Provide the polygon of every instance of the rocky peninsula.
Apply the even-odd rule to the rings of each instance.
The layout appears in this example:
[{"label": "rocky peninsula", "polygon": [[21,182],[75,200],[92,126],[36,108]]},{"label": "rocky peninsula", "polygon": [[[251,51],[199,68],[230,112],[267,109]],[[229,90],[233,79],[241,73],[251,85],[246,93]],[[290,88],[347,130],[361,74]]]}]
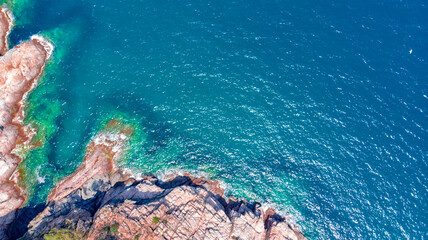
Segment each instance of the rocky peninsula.
[{"label": "rocky peninsula", "polygon": [[[133,133],[133,129],[125,128],[115,119],[106,124],[112,131],[102,131],[88,144],[82,165],[71,175],[59,182],[49,195],[46,205],[30,223],[26,232],[21,239],[304,239],[303,235],[294,229],[286,220],[271,209],[264,211],[259,203],[250,203],[230,197],[225,198],[219,182],[185,175],[171,176],[167,181],[162,181],[153,176],[134,176],[129,172],[117,168],[116,163],[121,157],[128,140]],[[0,103],[0,239],[12,239],[14,228],[21,223],[16,220],[17,213],[26,201],[25,190],[18,185],[19,173],[16,168],[22,160],[16,146],[27,146],[36,131],[23,124],[25,97],[35,87],[53,50],[53,45],[38,35],[8,51],[7,37],[13,25],[13,17],[9,10],[0,7],[0,51]]]}]

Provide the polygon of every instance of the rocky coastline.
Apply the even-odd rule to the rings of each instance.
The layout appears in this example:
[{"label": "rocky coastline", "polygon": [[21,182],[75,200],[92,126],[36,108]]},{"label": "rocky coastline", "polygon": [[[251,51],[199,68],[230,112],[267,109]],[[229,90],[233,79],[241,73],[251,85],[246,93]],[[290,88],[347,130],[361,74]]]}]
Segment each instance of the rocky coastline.
[{"label": "rocky coastline", "polygon": [[19,155],[19,148],[27,146],[31,140],[35,132],[29,127],[23,125],[22,120],[24,115],[25,99],[27,94],[37,85],[37,81],[43,72],[45,65],[53,50],[53,45],[41,37],[34,36],[31,40],[22,43],[12,49],[8,50],[8,34],[10,33],[14,18],[9,10],[5,8],[0,8],[0,53],[2,56],[0,58],[0,239],[4,239],[4,230],[14,219],[16,210],[22,206],[26,199],[25,191],[18,183],[20,173],[16,170],[22,159]]},{"label": "rocky coastline", "polygon": [[202,178],[195,178],[188,174],[172,176],[167,181],[161,181],[155,177],[146,175],[135,178],[129,172],[115,168],[115,161],[121,156],[121,149],[128,138],[126,134],[133,131],[121,130],[117,133],[102,133],[96,136],[88,146],[82,166],[71,175],[59,183],[49,196],[47,207],[30,222],[28,232],[24,235],[23,239],[90,239],[304,239],[303,235],[298,232],[282,217],[277,214],[272,209],[262,211],[260,204],[248,202],[231,198],[226,199],[218,181],[212,181]]},{"label": "rocky coastline", "polygon": [[[19,239],[305,239],[303,235],[297,231],[281,216],[271,209],[264,211],[259,203],[250,203],[230,197],[225,198],[219,182],[201,178],[195,178],[188,174],[173,176],[164,181],[148,175],[134,177],[131,173],[116,167],[116,162],[121,157],[129,137],[133,134],[133,130],[122,126],[119,121],[112,120],[106,125],[115,131],[102,131],[88,144],[82,164],[73,174],[60,181],[50,193],[46,204],[30,222],[24,235]],[[9,50],[8,45],[8,35],[13,25],[13,16],[9,10],[0,7],[0,113],[0,239],[16,239],[16,226],[21,224],[16,217],[26,200],[25,191],[18,182],[20,173],[16,169],[22,161],[19,151],[26,151],[36,130],[23,124],[25,100],[27,94],[35,87],[54,48],[50,42],[37,35]]]}]

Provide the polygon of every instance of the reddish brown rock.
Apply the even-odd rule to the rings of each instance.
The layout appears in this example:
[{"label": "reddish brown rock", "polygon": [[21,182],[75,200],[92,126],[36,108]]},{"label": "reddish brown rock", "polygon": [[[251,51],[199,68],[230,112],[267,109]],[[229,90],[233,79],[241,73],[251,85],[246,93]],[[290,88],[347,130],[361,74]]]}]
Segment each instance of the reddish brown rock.
[{"label": "reddish brown rock", "polygon": [[[244,202],[230,200],[226,203],[224,199],[219,197],[202,186],[191,186],[186,184],[166,189],[162,188],[162,184],[158,185],[154,183],[142,181],[134,187],[132,186],[104,202],[102,206],[96,213],[91,227],[86,239],[101,239],[113,236],[119,239],[303,239],[302,235],[296,231],[277,215],[263,212],[262,210]],[[130,191],[134,197],[129,198],[121,194],[128,195]],[[106,197],[113,194],[107,191]],[[111,228],[118,228],[112,233]]]},{"label": "reddish brown rock", "polygon": [[12,28],[13,24],[13,17],[11,13],[8,9],[0,7],[0,55],[4,55],[8,49],[8,35],[10,32]]},{"label": "reddish brown rock", "polygon": [[48,201],[56,201],[61,199],[68,195],[75,190],[81,188],[84,183],[98,174],[114,173],[114,165],[115,159],[119,156],[121,147],[126,137],[126,134],[101,134],[95,138],[95,140],[90,143],[87,149],[86,155],[81,166],[71,175],[60,182],[51,192],[48,198]]},{"label": "reddish brown rock", "polygon": [[33,133],[30,129],[22,124],[23,113],[25,96],[37,85],[37,80],[42,73],[46,62],[53,50],[53,46],[41,37],[34,36],[31,41],[24,42],[10,50],[7,51],[7,43],[8,35],[11,29],[13,18],[9,11],[0,7],[0,54],[5,56],[0,56],[0,200],[0,239],[5,239],[4,234],[4,230],[13,218],[15,210],[21,206],[25,200],[25,196],[16,182],[19,174],[16,170],[22,159],[18,156],[14,152],[18,142],[24,145],[30,141]]}]

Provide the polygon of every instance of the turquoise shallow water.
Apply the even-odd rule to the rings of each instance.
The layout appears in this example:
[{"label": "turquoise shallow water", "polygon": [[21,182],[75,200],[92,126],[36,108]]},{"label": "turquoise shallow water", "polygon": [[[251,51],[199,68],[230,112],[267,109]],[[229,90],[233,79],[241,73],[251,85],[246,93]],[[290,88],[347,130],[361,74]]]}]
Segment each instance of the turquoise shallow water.
[{"label": "turquoise shallow water", "polygon": [[[44,148],[27,159],[27,171],[34,181],[28,187],[36,191],[29,205],[42,201],[55,182],[79,166],[86,143],[99,129],[100,122],[111,116],[126,116],[139,126],[142,141],[132,145],[132,156],[120,164],[139,172],[161,173],[169,168],[204,172],[211,177],[222,180],[235,196],[270,203],[286,213],[302,227],[303,232],[311,239],[344,239],[367,238],[394,239],[422,239],[427,237],[427,113],[428,109],[427,4],[421,1],[287,1],[138,1],[134,0],[120,1],[61,1],[39,0],[25,10],[26,20],[13,31],[11,39],[14,44],[41,30],[64,40],[56,44],[60,53],[30,102],[40,108],[32,114],[47,123],[53,129]],[[54,103],[59,108],[48,108]]]}]

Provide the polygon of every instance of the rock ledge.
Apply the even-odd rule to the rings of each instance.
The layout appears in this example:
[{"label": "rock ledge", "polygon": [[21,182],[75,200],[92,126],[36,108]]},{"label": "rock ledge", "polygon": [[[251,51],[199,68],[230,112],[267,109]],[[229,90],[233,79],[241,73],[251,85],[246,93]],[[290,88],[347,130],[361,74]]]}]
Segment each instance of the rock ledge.
[{"label": "rock ledge", "polygon": [[284,218],[276,214],[271,210],[264,212],[257,203],[251,204],[231,198],[227,200],[223,198],[217,182],[213,182],[202,178],[194,178],[189,175],[175,177],[163,182],[152,176],[143,176],[141,180],[136,180],[132,178],[123,181],[124,174],[120,171],[113,174],[98,174],[86,181],[83,186],[61,199],[49,202],[46,208],[30,223],[30,227],[23,239],[43,239],[47,237],[70,237],[65,239],[305,239],[302,234],[296,231],[286,222]]}]

